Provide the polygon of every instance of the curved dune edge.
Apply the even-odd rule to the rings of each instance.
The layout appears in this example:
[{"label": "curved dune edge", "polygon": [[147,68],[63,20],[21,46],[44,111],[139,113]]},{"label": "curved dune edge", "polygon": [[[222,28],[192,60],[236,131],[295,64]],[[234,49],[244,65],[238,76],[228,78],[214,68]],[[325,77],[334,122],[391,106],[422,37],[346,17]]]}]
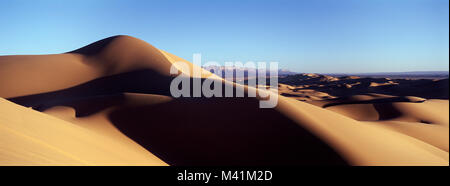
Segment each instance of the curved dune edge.
[{"label": "curved dune edge", "polygon": [[133,142],[122,139],[112,138],[108,136],[60,119],[15,104],[1,98],[0,99],[0,165],[168,165],[140,146]]},{"label": "curved dune edge", "polygon": [[281,97],[280,101],[285,103],[278,104],[282,112],[299,121],[307,121],[302,123],[307,124],[309,129],[333,146],[342,154],[355,165],[448,165],[449,157],[448,152],[410,136],[395,131],[382,125],[372,125],[362,122],[356,121],[333,112],[291,99]]},{"label": "curved dune edge", "polygon": [[[173,98],[160,95],[145,95],[125,94],[126,101],[117,103],[94,114],[84,117],[76,117],[76,112],[71,106],[58,106],[47,109],[43,113],[0,99],[0,165],[168,165],[152,153],[151,147],[146,149],[125,135],[113,125],[107,116],[116,108],[124,105],[141,106],[157,105],[172,102]],[[395,127],[386,122],[362,122],[341,114],[306,103],[280,96],[278,106],[274,109],[287,118],[297,123],[299,127],[304,128],[328,144],[352,165],[449,165],[448,144],[448,121],[442,120],[439,131],[446,130],[439,138],[423,137],[424,133],[414,127],[405,126]],[[34,56],[0,56],[0,84],[5,85],[0,88],[0,97],[10,98],[61,90],[76,86],[98,78],[130,72],[141,69],[149,69],[160,76],[169,77],[170,65],[176,61],[187,61],[167,52],[157,49],[145,42],[128,36],[121,36],[107,41],[106,47],[88,46],[66,54]],[[203,70],[202,78],[208,77],[212,74]],[[191,69],[201,68],[189,63]],[[232,84],[239,88],[248,89],[248,87]],[[426,134],[434,133],[433,129]]]}]

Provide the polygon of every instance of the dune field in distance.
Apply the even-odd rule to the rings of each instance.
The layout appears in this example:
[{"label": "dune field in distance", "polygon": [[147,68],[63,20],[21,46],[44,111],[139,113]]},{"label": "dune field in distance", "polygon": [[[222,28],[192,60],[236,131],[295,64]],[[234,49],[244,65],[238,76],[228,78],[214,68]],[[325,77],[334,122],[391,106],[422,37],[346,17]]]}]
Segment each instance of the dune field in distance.
[{"label": "dune field in distance", "polygon": [[[279,77],[278,94],[278,105],[274,108],[259,108],[259,97],[210,97],[174,98],[170,93],[169,86],[174,77],[169,72],[173,63],[179,61],[189,62],[168,52],[160,50],[142,40],[129,36],[113,36],[64,54],[0,56],[0,165],[153,165],[157,166],[188,165],[432,165],[449,166],[449,106],[448,77],[439,79],[376,78],[353,76],[336,76],[316,74],[296,74]],[[243,90],[246,95],[251,88],[217,76],[206,70],[199,76],[190,75],[190,79],[202,79],[212,76],[218,81],[224,81],[225,85]],[[202,68],[191,64],[189,70]]]}]

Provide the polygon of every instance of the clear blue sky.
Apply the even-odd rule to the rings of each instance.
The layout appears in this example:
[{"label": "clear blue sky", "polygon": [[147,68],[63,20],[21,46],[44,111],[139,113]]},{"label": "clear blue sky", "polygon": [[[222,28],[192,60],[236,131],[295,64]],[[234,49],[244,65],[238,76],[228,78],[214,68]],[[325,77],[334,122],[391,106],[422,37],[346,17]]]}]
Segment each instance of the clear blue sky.
[{"label": "clear blue sky", "polygon": [[192,53],[202,53],[204,61],[211,60],[220,62],[231,61],[278,61],[280,67],[299,72],[378,72],[448,70],[449,66],[449,0],[318,0],[266,1],[260,0],[188,1],[184,0],[176,1],[167,0],[155,1],[144,0],[140,1],[125,0],[121,1],[109,0],[64,1],[50,0],[13,0],[0,2],[0,55],[61,53],[75,49],[100,39],[114,35],[124,34],[138,37],[160,48],[192,61]]}]

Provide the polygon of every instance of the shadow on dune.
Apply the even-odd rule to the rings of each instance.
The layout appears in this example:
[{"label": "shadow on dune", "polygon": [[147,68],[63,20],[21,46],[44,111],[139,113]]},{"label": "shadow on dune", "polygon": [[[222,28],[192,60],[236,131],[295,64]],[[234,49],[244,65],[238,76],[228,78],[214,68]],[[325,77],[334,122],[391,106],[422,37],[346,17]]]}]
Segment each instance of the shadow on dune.
[{"label": "shadow on dune", "polygon": [[9,98],[9,100],[18,104],[29,107],[33,107],[35,110],[42,111],[54,106],[61,105],[68,102],[73,102],[87,98],[94,97],[99,97],[127,92],[140,93],[148,93],[171,96],[169,88],[172,77],[163,76],[149,69],[134,71],[126,73],[110,76],[99,78],[77,86],[57,91],[31,95],[12,98]]},{"label": "shadow on dune", "polygon": [[107,108],[114,108],[108,115],[112,124],[127,136],[171,165],[318,165],[347,165],[346,161],[330,147],[312,134],[274,109],[260,109],[258,100],[254,98],[179,98],[167,103],[143,106],[130,106],[123,103],[127,101],[122,94],[126,92],[166,95],[170,96],[169,87],[172,77],[163,76],[150,70],[142,70],[100,78],[68,89],[33,95],[12,98],[8,99],[23,106],[31,106],[37,110],[42,111],[55,106],[69,106],[75,109],[77,118],[91,115]]},{"label": "shadow on dune", "polygon": [[391,103],[375,103],[373,105],[379,116],[379,120],[387,120],[397,118],[402,116],[403,114]]},{"label": "shadow on dune", "polygon": [[337,102],[335,102],[329,103],[322,106],[323,108],[327,108],[329,107],[342,105],[357,104],[371,104],[377,112],[379,116],[378,120],[387,120],[397,118],[402,116],[403,114],[392,104],[395,103],[399,102],[410,103],[421,103],[425,100],[413,101],[405,97],[392,97],[390,98],[381,98],[369,100],[346,100],[346,98],[329,99]]},{"label": "shadow on dune", "polygon": [[331,99],[330,100],[334,101],[334,100],[338,102],[329,103],[324,105],[323,108],[327,108],[328,107],[341,105],[352,104],[381,104],[385,103],[402,102],[410,102],[419,103],[424,102],[424,100],[418,101],[412,101],[409,99],[405,97],[394,97],[390,98],[383,98],[368,100],[364,100],[358,101],[360,100],[352,101],[346,101],[345,98]]},{"label": "shadow on dune", "polygon": [[321,164],[326,165],[341,164],[347,164],[338,154],[327,145],[294,122],[288,119],[273,109],[258,109],[258,100],[249,98],[181,98],[171,102],[150,106],[145,106],[130,108],[123,108],[113,111],[109,116],[112,122],[125,134],[169,164],[174,165],[314,165]]}]

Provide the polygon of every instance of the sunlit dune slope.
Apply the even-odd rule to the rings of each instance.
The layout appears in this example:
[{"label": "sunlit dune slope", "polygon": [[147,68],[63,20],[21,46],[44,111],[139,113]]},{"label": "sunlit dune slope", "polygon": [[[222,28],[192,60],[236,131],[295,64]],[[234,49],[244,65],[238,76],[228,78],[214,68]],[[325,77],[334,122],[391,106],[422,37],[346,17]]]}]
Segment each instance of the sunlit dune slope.
[{"label": "sunlit dune slope", "polygon": [[0,98],[0,165],[166,165],[165,163],[135,143],[120,139],[110,138],[103,133],[99,133],[60,119],[15,104]]}]

